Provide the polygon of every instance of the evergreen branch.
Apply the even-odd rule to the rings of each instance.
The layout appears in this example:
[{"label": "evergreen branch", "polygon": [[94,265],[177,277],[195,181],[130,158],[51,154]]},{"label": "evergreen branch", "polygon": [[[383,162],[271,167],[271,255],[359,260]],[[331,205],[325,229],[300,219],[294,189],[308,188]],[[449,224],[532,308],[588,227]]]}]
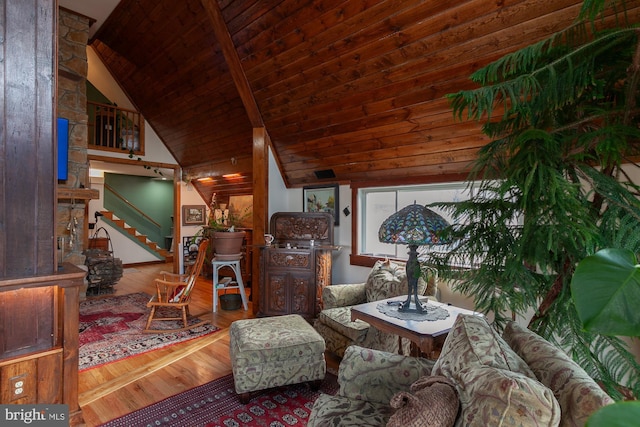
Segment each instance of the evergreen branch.
[{"label": "evergreen branch", "polygon": [[[615,31],[603,33],[593,40],[566,52],[539,67],[533,58],[554,54],[560,50],[552,46],[563,33],[559,33],[546,40],[522,49],[479,70],[472,75],[472,80],[483,85],[491,85],[468,91],[462,91],[448,96],[455,116],[462,120],[462,113],[467,109],[469,119],[479,120],[486,114],[489,121],[497,103],[504,107],[504,118],[516,111],[521,104],[525,104],[534,99],[554,109],[558,108],[577,99],[581,93],[594,83],[589,72],[594,66],[589,60],[628,42],[629,38],[635,37],[635,28],[622,28]],[[562,70],[572,70],[568,77]],[[505,78],[512,75],[516,77],[506,80]],[[506,70],[503,76],[498,70]]]},{"label": "evergreen branch", "polygon": [[[583,21],[587,20],[592,22],[596,20],[597,17],[602,15],[607,8],[612,8],[617,18],[619,14],[617,10],[617,4],[622,3],[622,11],[625,17],[625,22],[628,22],[626,13],[625,0],[583,0],[583,4],[580,12],[578,18],[579,21]],[[618,27],[623,25],[618,22]]]}]

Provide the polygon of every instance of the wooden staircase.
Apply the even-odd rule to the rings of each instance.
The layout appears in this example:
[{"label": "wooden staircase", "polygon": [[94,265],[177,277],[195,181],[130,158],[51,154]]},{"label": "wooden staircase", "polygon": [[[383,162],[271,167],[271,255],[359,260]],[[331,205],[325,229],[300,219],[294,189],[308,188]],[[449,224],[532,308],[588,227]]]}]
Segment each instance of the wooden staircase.
[{"label": "wooden staircase", "polygon": [[157,243],[152,241],[145,235],[139,233],[135,227],[131,227],[123,220],[118,218],[113,212],[107,210],[103,210],[99,212],[102,213],[103,217],[109,219],[112,224],[123,232],[132,236],[145,246],[163,258],[167,262],[173,262],[173,254],[166,249],[160,247]]}]

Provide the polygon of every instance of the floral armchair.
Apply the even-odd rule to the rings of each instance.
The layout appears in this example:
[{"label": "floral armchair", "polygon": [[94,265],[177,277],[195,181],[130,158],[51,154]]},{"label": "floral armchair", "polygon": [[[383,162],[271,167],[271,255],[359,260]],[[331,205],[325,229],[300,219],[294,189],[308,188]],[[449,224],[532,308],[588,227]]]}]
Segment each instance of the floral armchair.
[{"label": "floral armchair", "polygon": [[[323,309],[314,323],[314,327],[325,340],[328,351],[342,358],[347,347],[354,344],[363,347],[397,353],[401,341],[404,354],[409,354],[410,342],[405,339],[399,340],[398,336],[380,331],[361,320],[351,321],[351,306],[398,296],[407,295],[408,289],[405,264],[387,260],[376,262],[365,283],[332,285],[324,288],[322,297]],[[435,270],[426,266],[421,266],[422,273],[418,283],[418,294],[436,299],[437,289],[437,276]],[[428,281],[424,281],[424,277],[428,277]]]}]

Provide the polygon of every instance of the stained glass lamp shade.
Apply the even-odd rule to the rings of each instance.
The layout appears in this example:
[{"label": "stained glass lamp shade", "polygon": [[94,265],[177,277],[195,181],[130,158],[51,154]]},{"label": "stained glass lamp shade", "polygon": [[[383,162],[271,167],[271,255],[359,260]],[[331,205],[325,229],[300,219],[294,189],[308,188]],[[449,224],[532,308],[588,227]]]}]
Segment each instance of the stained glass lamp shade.
[{"label": "stained glass lamp shade", "polygon": [[[445,244],[449,242],[443,240],[439,235],[450,224],[441,216],[426,207],[415,203],[408,206],[393,214],[383,222],[378,232],[379,240],[384,243],[405,244],[409,246],[409,256],[406,266],[406,272],[408,284],[408,295],[406,300],[400,304],[398,310],[408,312],[426,312],[426,305],[419,301],[417,293],[420,268],[417,256],[417,250],[418,246]],[[412,296],[414,300],[413,308],[411,304]]]}]

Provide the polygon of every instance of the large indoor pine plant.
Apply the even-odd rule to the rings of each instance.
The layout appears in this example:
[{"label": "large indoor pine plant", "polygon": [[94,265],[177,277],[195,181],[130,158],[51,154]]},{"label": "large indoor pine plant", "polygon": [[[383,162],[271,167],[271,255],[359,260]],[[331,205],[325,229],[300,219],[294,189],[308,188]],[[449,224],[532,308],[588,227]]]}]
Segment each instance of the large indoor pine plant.
[{"label": "large indoor pine plant", "polygon": [[[617,337],[584,330],[571,297],[570,282],[578,261],[605,247],[625,248],[637,254],[640,250],[640,192],[634,181],[640,174],[634,161],[640,150],[639,111],[640,54],[638,1],[584,0],[580,15],[573,25],[547,39],[508,55],[474,73],[471,78],[480,88],[449,95],[457,118],[481,121],[490,141],[480,152],[469,178],[470,200],[438,205],[460,220],[447,232],[458,242],[449,253],[431,256],[442,276],[457,279],[455,289],[474,298],[477,310],[495,313],[497,326],[503,325],[513,312],[522,314],[534,312],[529,327],[565,350],[616,399],[622,399],[621,385],[640,396],[640,367],[625,342]],[[472,264],[474,268],[453,270],[448,265]]]}]

